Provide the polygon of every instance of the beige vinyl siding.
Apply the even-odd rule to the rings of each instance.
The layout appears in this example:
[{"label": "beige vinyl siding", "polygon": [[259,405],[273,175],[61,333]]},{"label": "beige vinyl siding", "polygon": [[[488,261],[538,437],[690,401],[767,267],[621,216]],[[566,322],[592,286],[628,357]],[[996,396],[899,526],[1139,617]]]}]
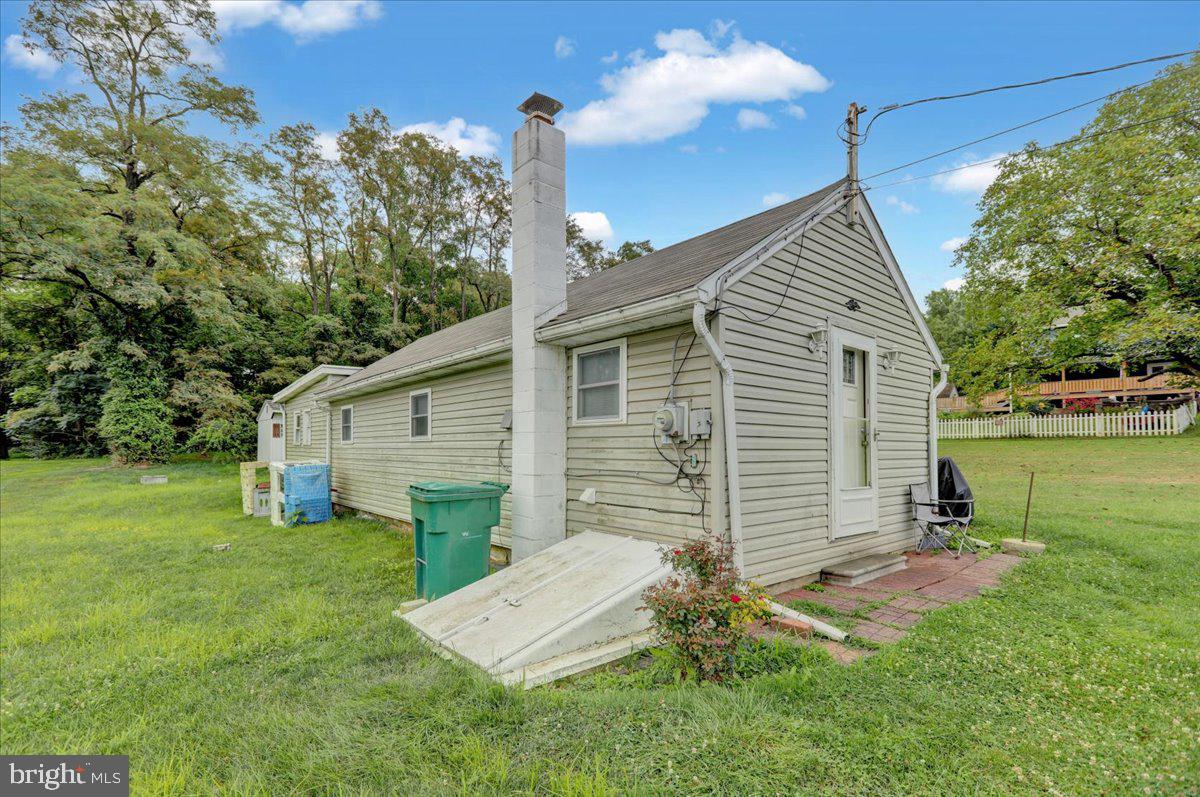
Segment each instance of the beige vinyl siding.
[{"label": "beige vinyl siding", "polygon": [[[674,476],[675,468],[661,459],[653,444],[653,415],[666,399],[671,369],[672,345],[682,331],[678,353],[681,361],[692,337],[691,326],[679,326],[626,337],[627,414],[625,423],[585,425],[568,421],[567,446],[567,531],[571,535],[588,529],[668,542],[679,541],[701,533],[701,517],[687,514],[700,511],[700,502],[673,484],[661,485],[635,478],[627,472],[638,471],[650,479],[667,480]],[[690,409],[711,409],[710,359],[701,341],[697,341],[683,367],[676,385],[676,400],[688,403]],[[574,356],[568,349],[568,419],[573,418]],[[597,500],[593,506],[576,500],[587,487],[596,488]],[[713,449],[710,443],[704,476],[711,482]],[[702,441],[693,451],[703,458],[705,445]],[[709,510],[706,506],[704,523],[708,523]],[[627,473],[600,473],[596,471],[623,471]]]},{"label": "beige vinyl siding", "polygon": [[[760,323],[746,320],[735,309],[721,315],[720,342],[735,368],[744,555],[747,575],[767,585],[814,574],[823,567],[855,556],[910,548],[916,540],[908,494],[908,484],[927,480],[928,410],[932,358],[879,252],[861,225],[849,228],[841,211],[821,221],[806,234],[802,251],[795,241],[727,290],[726,303],[744,306],[756,320],[772,312],[786,288],[786,299],[774,319]],[[894,347],[902,351],[900,362],[891,374],[876,366],[878,442],[879,532],[829,541],[828,355],[811,354],[807,346],[809,332],[829,320],[874,337],[880,352]],[[797,257],[801,262],[789,289],[785,287]],[[862,306],[851,313],[844,305],[852,297]]]},{"label": "beige vinyl siding", "polygon": [[[339,504],[382,516],[412,522],[407,487],[413,483],[427,481],[511,481],[509,473],[501,467],[497,457],[502,440],[504,466],[511,463],[511,432],[500,430],[503,413],[511,408],[511,366],[506,363],[425,381],[417,381],[385,391],[332,402],[334,414],[334,439],[332,447],[332,476]],[[429,440],[409,441],[409,393],[427,388],[431,390],[431,436]],[[348,444],[340,443],[339,413],[342,406],[354,406],[354,440]],[[493,537],[494,545],[510,545],[509,497],[503,498],[501,528]]]},{"label": "beige vinyl siding", "polygon": [[[326,455],[325,443],[327,434],[325,408],[318,405],[314,397],[317,392],[328,388],[342,380],[343,376],[330,376],[317,382],[304,391],[288,399],[285,404],[286,420],[286,459],[291,460],[313,460],[324,462]],[[310,413],[311,423],[311,432],[309,445],[295,443],[296,418],[306,411]]]}]

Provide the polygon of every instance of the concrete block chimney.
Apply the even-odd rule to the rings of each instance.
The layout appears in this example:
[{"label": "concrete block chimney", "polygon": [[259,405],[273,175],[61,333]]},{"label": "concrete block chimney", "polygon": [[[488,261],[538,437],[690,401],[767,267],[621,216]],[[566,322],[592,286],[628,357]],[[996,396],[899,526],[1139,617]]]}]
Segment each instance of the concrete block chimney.
[{"label": "concrete block chimney", "polygon": [[558,101],[536,92],[517,109],[527,116],[513,137],[512,182],[513,214],[512,253],[512,374],[513,386],[512,469],[512,554],[515,562],[565,539],[566,499],[566,349],[534,340],[537,326],[566,309],[565,135],[554,126],[553,118],[563,107]]}]

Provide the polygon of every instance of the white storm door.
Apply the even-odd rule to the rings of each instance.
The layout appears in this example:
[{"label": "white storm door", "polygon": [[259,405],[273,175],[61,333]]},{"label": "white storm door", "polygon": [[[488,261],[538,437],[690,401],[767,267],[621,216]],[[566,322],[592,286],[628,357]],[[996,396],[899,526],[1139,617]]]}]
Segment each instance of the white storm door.
[{"label": "white storm door", "polygon": [[283,413],[277,413],[272,416],[272,436],[270,442],[270,461],[284,461],[286,458],[286,415]]},{"label": "white storm door", "polygon": [[878,510],[876,416],[876,346],[873,338],[833,327],[830,337],[829,355],[830,373],[830,422],[831,540],[879,530]]}]

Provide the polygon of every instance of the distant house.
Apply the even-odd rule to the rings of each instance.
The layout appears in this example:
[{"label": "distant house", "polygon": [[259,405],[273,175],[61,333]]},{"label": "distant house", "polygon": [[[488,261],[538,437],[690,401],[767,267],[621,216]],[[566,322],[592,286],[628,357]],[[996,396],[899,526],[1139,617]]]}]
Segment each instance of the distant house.
[{"label": "distant house", "polygon": [[[1174,362],[1167,358],[1158,358],[1136,364],[1124,362],[1114,366],[1109,358],[1096,355],[1077,357],[1071,365],[1061,368],[1057,374],[1045,374],[1042,382],[1021,391],[1022,398],[1042,400],[1059,409],[1072,399],[1099,399],[1106,404],[1134,406],[1151,402],[1182,402],[1195,399],[1200,393],[1195,387],[1183,387],[1168,374]],[[938,398],[938,411],[958,411],[975,409],[991,413],[1006,413],[1012,409],[1011,390],[997,390],[984,395],[978,405],[961,395],[953,385],[948,385]],[[1067,314],[1055,320],[1046,332],[1049,338],[1059,334],[1072,320],[1083,313],[1083,308],[1069,308]]]},{"label": "distant house", "polygon": [[808,195],[567,285],[565,258],[565,139],[552,120],[559,106],[536,95],[524,107],[527,119],[513,137],[513,304],[428,335],[360,370],[309,375],[275,396],[293,430],[286,454],[328,460],[340,505],[400,521],[411,520],[407,485],[426,480],[498,480],[512,483],[492,543],[519,560],[581,531],[594,530],[672,544],[708,531],[728,536],[745,575],[769,586],[812,579],[823,567],[866,554],[910,549],[916,538],[908,485],[928,482],[936,461],[934,402],[944,384],[933,384],[941,357],[867,200],[857,199],[858,215],[848,218],[848,183],[841,179]]}]

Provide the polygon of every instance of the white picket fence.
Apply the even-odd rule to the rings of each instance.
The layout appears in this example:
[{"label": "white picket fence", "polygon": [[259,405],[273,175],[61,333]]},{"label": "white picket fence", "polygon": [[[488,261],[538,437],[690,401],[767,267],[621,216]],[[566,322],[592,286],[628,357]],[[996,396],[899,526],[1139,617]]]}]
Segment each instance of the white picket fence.
[{"label": "white picket fence", "polygon": [[1141,412],[1048,415],[1044,416],[1019,416],[999,415],[988,418],[962,419],[939,419],[938,424],[939,439],[969,439],[1037,437],[1117,437],[1179,434],[1193,424],[1197,417],[1197,406],[1195,401],[1173,409],[1146,413]]}]

